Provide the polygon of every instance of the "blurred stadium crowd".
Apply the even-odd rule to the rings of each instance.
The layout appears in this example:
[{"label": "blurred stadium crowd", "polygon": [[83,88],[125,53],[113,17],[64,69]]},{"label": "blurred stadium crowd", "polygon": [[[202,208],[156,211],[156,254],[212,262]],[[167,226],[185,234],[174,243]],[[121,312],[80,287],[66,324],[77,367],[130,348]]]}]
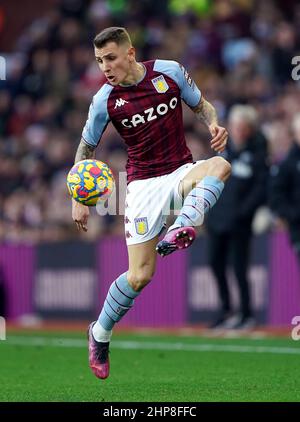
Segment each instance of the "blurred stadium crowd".
[{"label": "blurred stadium crowd", "polygon": [[[51,0],[41,16],[26,25],[15,41],[13,49],[0,51],[7,64],[7,79],[0,82],[0,240],[6,242],[37,242],[69,239],[79,235],[71,218],[71,204],[67,193],[65,179],[68,171],[72,165],[92,97],[99,89],[103,80],[93,55],[92,39],[103,27],[119,25],[127,28],[136,47],[139,60],[158,58],[177,60],[187,68],[206,97],[217,108],[221,122],[225,124],[231,106],[235,104],[249,104],[255,107],[259,116],[261,128],[269,143],[270,163],[277,163],[284,157],[292,142],[290,123],[293,115],[300,110],[300,86],[292,77],[292,58],[300,54],[300,3],[296,1],[210,0],[169,1],[127,0]],[[110,165],[115,174],[125,169],[126,149],[113,127],[109,124],[97,152],[97,157]],[[187,141],[195,159],[206,158],[212,154],[209,145],[209,132],[194,117],[192,112],[184,108],[185,127]],[[93,211],[85,239],[93,240],[104,234],[123,234],[123,216],[101,218]],[[1,11],[0,38],[7,18],[4,7]]]}]

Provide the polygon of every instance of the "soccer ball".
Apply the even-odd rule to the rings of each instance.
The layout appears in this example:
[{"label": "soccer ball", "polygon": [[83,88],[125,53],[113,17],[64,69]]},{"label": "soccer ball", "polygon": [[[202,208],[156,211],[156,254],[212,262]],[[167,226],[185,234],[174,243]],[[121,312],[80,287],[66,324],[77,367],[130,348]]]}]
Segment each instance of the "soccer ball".
[{"label": "soccer ball", "polygon": [[77,201],[88,206],[95,206],[99,199],[104,200],[108,199],[114,189],[115,184],[114,177],[108,165],[101,161],[93,159],[87,159],[76,163],[69,172],[67,178],[67,185],[70,195]]}]

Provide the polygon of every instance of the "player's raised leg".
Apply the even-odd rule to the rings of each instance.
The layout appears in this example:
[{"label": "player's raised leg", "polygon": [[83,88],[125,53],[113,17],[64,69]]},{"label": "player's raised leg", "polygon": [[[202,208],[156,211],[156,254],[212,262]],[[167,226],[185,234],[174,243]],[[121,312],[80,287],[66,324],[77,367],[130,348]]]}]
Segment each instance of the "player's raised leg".
[{"label": "player's raised leg", "polygon": [[185,199],[181,210],[173,225],[169,227],[168,231],[163,240],[158,243],[156,249],[161,256],[167,255],[177,250],[189,247],[195,239],[195,226],[200,226],[203,222],[205,213],[209,211],[215,204],[219,198],[224,188],[224,183],[230,175],[231,167],[229,163],[221,157],[214,157],[196,165],[191,169],[180,183],[180,192]]},{"label": "player's raised leg", "polygon": [[152,239],[143,243],[128,246],[129,266],[129,270],[121,275],[111,284],[98,320],[90,325],[88,332],[89,346],[89,364],[94,374],[99,378],[104,379],[109,376],[109,345],[114,325],[133,307],[135,298],[139,295],[142,290],[151,280],[155,270],[156,258],[155,245],[157,244],[158,236]]}]

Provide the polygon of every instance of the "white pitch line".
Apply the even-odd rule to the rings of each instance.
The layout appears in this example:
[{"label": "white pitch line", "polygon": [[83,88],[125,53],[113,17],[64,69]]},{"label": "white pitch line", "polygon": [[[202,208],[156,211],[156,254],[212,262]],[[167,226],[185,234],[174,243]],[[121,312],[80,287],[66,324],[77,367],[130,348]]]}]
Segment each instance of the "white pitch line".
[{"label": "white pitch line", "polygon": [[[172,342],[128,341],[117,340],[111,342],[112,349],[124,349],[147,350],[174,351],[215,352],[253,353],[280,354],[300,354],[300,347],[261,346],[232,345],[234,344],[221,345],[205,343],[201,344],[189,344],[177,342]],[[11,345],[60,347],[83,348],[87,347],[87,341],[81,339],[67,338],[36,337],[22,336],[9,336],[6,341],[0,342],[0,346],[5,343]]]}]

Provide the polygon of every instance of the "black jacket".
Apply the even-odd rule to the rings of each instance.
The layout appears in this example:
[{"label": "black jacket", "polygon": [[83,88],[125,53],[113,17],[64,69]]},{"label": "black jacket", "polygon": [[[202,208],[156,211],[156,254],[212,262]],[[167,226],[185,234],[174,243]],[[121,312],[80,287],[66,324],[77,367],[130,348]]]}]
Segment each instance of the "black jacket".
[{"label": "black jacket", "polygon": [[247,142],[243,149],[239,150],[235,149],[233,143],[229,140],[228,145],[225,151],[222,155],[232,166],[230,178],[226,182],[223,192],[216,204],[207,215],[206,224],[208,231],[216,234],[229,232],[234,230],[245,229],[249,230],[256,210],[261,205],[266,202],[267,194],[267,181],[268,177],[267,154],[267,141],[261,132],[256,132]]},{"label": "black jacket", "polygon": [[296,242],[300,241],[300,147],[296,144],[294,144],[284,160],[279,165],[271,167],[271,171],[269,195],[269,201],[272,211],[277,215],[288,222],[291,234],[292,241]]}]

